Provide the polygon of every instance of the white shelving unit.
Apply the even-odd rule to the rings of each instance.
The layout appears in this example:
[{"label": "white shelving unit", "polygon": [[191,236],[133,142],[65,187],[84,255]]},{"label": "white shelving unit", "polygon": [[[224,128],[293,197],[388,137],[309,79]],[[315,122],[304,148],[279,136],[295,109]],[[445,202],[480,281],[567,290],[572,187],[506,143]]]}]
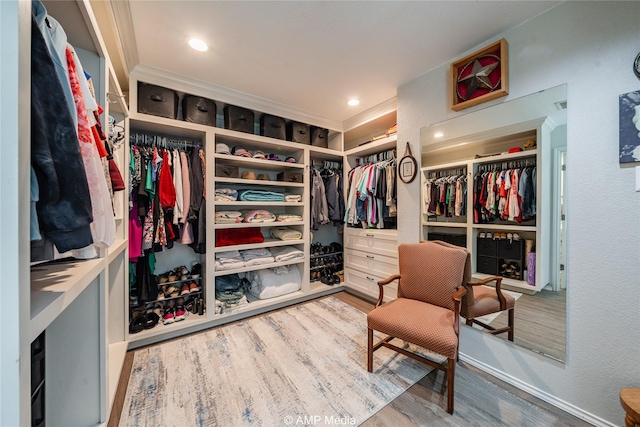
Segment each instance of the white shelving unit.
[{"label": "white shelving unit", "polygon": [[[345,225],[344,230],[344,250],[345,286],[352,291],[371,300],[376,300],[379,295],[378,281],[382,280],[398,272],[397,248],[397,229],[356,228]],[[392,150],[397,150],[397,134],[392,134],[379,139],[388,129],[396,123],[395,103],[390,103],[391,111],[383,111],[345,132],[345,146],[350,148],[344,152],[345,176],[358,164],[357,159]],[[397,283],[395,282],[385,287],[384,302],[397,297]],[[349,183],[345,181],[345,197],[348,197]]]}]

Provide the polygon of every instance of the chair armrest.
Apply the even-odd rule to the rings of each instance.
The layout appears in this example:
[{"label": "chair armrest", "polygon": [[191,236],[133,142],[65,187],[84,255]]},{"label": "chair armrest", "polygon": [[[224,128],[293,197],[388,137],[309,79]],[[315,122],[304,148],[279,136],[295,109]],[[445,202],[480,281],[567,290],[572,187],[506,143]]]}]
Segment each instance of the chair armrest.
[{"label": "chair armrest", "polygon": [[455,319],[454,328],[456,335],[459,335],[459,326],[460,312],[461,298],[465,295],[467,291],[464,287],[460,287],[452,296],[454,303],[454,307]]},{"label": "chair armrest", "polygon": [[375,307],[377,307],[382,303],[384,291],[383,290],[383,286],[387,285],[394,281],[395,280],[399,280],[401,276],[398,274],[396,274],[391,276],[386,279],[378,281],[379,292],[379,296],[377,301],[375,305]]},{"label": "chair armrest", "polygon": [[483,285],[494,281],[496,282],[495,286],[496,294],[500,304],[500,309],[501,311],[506,309],[506,300],[501,290],[501,283],[503,278],[499,276],[491,276],[486,278],[479,281],[467,283],[472,286]]}]

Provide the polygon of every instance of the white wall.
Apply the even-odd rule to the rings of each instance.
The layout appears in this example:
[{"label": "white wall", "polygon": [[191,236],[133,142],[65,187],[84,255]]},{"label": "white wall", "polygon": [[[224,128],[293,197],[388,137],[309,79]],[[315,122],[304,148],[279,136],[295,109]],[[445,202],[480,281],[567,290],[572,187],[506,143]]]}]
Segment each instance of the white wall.
[{"label": "white wall", "polygon": [[[420,128],[481,108],[566,83],[568,96],[567,221],[567,276],[568,280],[567,351],[566,364],[558,363],[469,328],[462,328],[460,352],[487,367],[549,397],[570,410],[581,412],[593,423],[623,425],[624,413],[619,402],[619,390],[625,387],[640,387],[640,329],[637,317],[640,311],[640,193],[635,192],[635,170],[618,164],[618,95],[640,89],[640,83],[631,70],[632,62],[640,48],[640,2],[566,2],[552,10],[490,40],[485,45],[504,36],[509,44],[509,96],[459,113],[448,110],[448,63],[398,89],[398,141],[411,141],[414,154],[419,152]],[[399,188],[399,242],[417,241],[419,234],[419,185],[415,182]],[[460,57],[482,47],[477,45],[467,52],[460,52]]]}]

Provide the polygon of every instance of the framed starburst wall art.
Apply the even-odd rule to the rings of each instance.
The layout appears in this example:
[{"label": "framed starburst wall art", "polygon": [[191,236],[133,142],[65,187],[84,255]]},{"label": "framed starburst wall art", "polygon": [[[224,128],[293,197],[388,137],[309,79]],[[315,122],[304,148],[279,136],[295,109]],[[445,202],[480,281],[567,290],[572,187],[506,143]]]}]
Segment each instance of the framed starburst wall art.
[{"label": "framed starburst wall art", "polygon": [[451,109],[458,111],[491,100],[504,96],[508,94],[508,46],[505,38],[500,40],[451,64],[450,79],[451,92],[450,103]]}]

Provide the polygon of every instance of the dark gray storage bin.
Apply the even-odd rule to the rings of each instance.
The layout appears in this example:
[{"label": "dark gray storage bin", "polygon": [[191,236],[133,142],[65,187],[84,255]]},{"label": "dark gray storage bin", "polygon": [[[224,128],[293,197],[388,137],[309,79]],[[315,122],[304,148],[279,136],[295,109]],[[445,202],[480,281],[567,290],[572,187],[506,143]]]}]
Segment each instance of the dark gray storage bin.
[{"label": "dark gray storage bin", "polygon": [[286,124],[285,119],[273,115],[263,114],[260,118],[260,135],[273,138],[284,140],[286,139]]},{"label": "dark gray storage bin", "polygon": [[477,259],[476,271],[480,273],[488,274],[493,275],[498,275],[498,259],[494,257],[490,257],[479,255],[478,254]]},{"label": "dark gray storage bin", "polygon": [[493,256],[494,258],[497,254],[497,241],[490,238],[477,238],[477,253],[480,255]]},{"label": "dark gray storage bin", "polygon": [[140,82],[138,82],[138,112],[167,118],[176,119],[178,108],[178,94],[173,90],[158,86]]},{"label": "dark gray storage bin", "polygon": [[498,251],[497,253],[499,257],[509,259],[518,260],[522,260],[523,256],[523,247],[524,241],[520,240],[519,241],[499,240],[498,243]]},{"label": "dark gray storage bin", "polygon": [[292,121],[287,124],[287,140],[290,141],[304,144],[309,145],[311,141],[310,136],[310,129],[309,125],[303,123],[297,122]]},{"label": "dark gray storage bin", "polygon": [[216,126],[216,122],[217,106],[215,101],[205,98],[186,94],[182,101],[182,113],[184,121],[194,123],[211,126]]},{"label": "dark gray storage bin", "polygon": [[328,148],[328,129],[313,126],[310,128],[311,134],[311,145],[319,147]]},{"label": "dark gray storage bin", "polygon": [[254,112],[245,108],[231,105],[226,105],[223,110],[224,114],[224,125],[226,129],[242,132],[253,134],[254,132]]}]

